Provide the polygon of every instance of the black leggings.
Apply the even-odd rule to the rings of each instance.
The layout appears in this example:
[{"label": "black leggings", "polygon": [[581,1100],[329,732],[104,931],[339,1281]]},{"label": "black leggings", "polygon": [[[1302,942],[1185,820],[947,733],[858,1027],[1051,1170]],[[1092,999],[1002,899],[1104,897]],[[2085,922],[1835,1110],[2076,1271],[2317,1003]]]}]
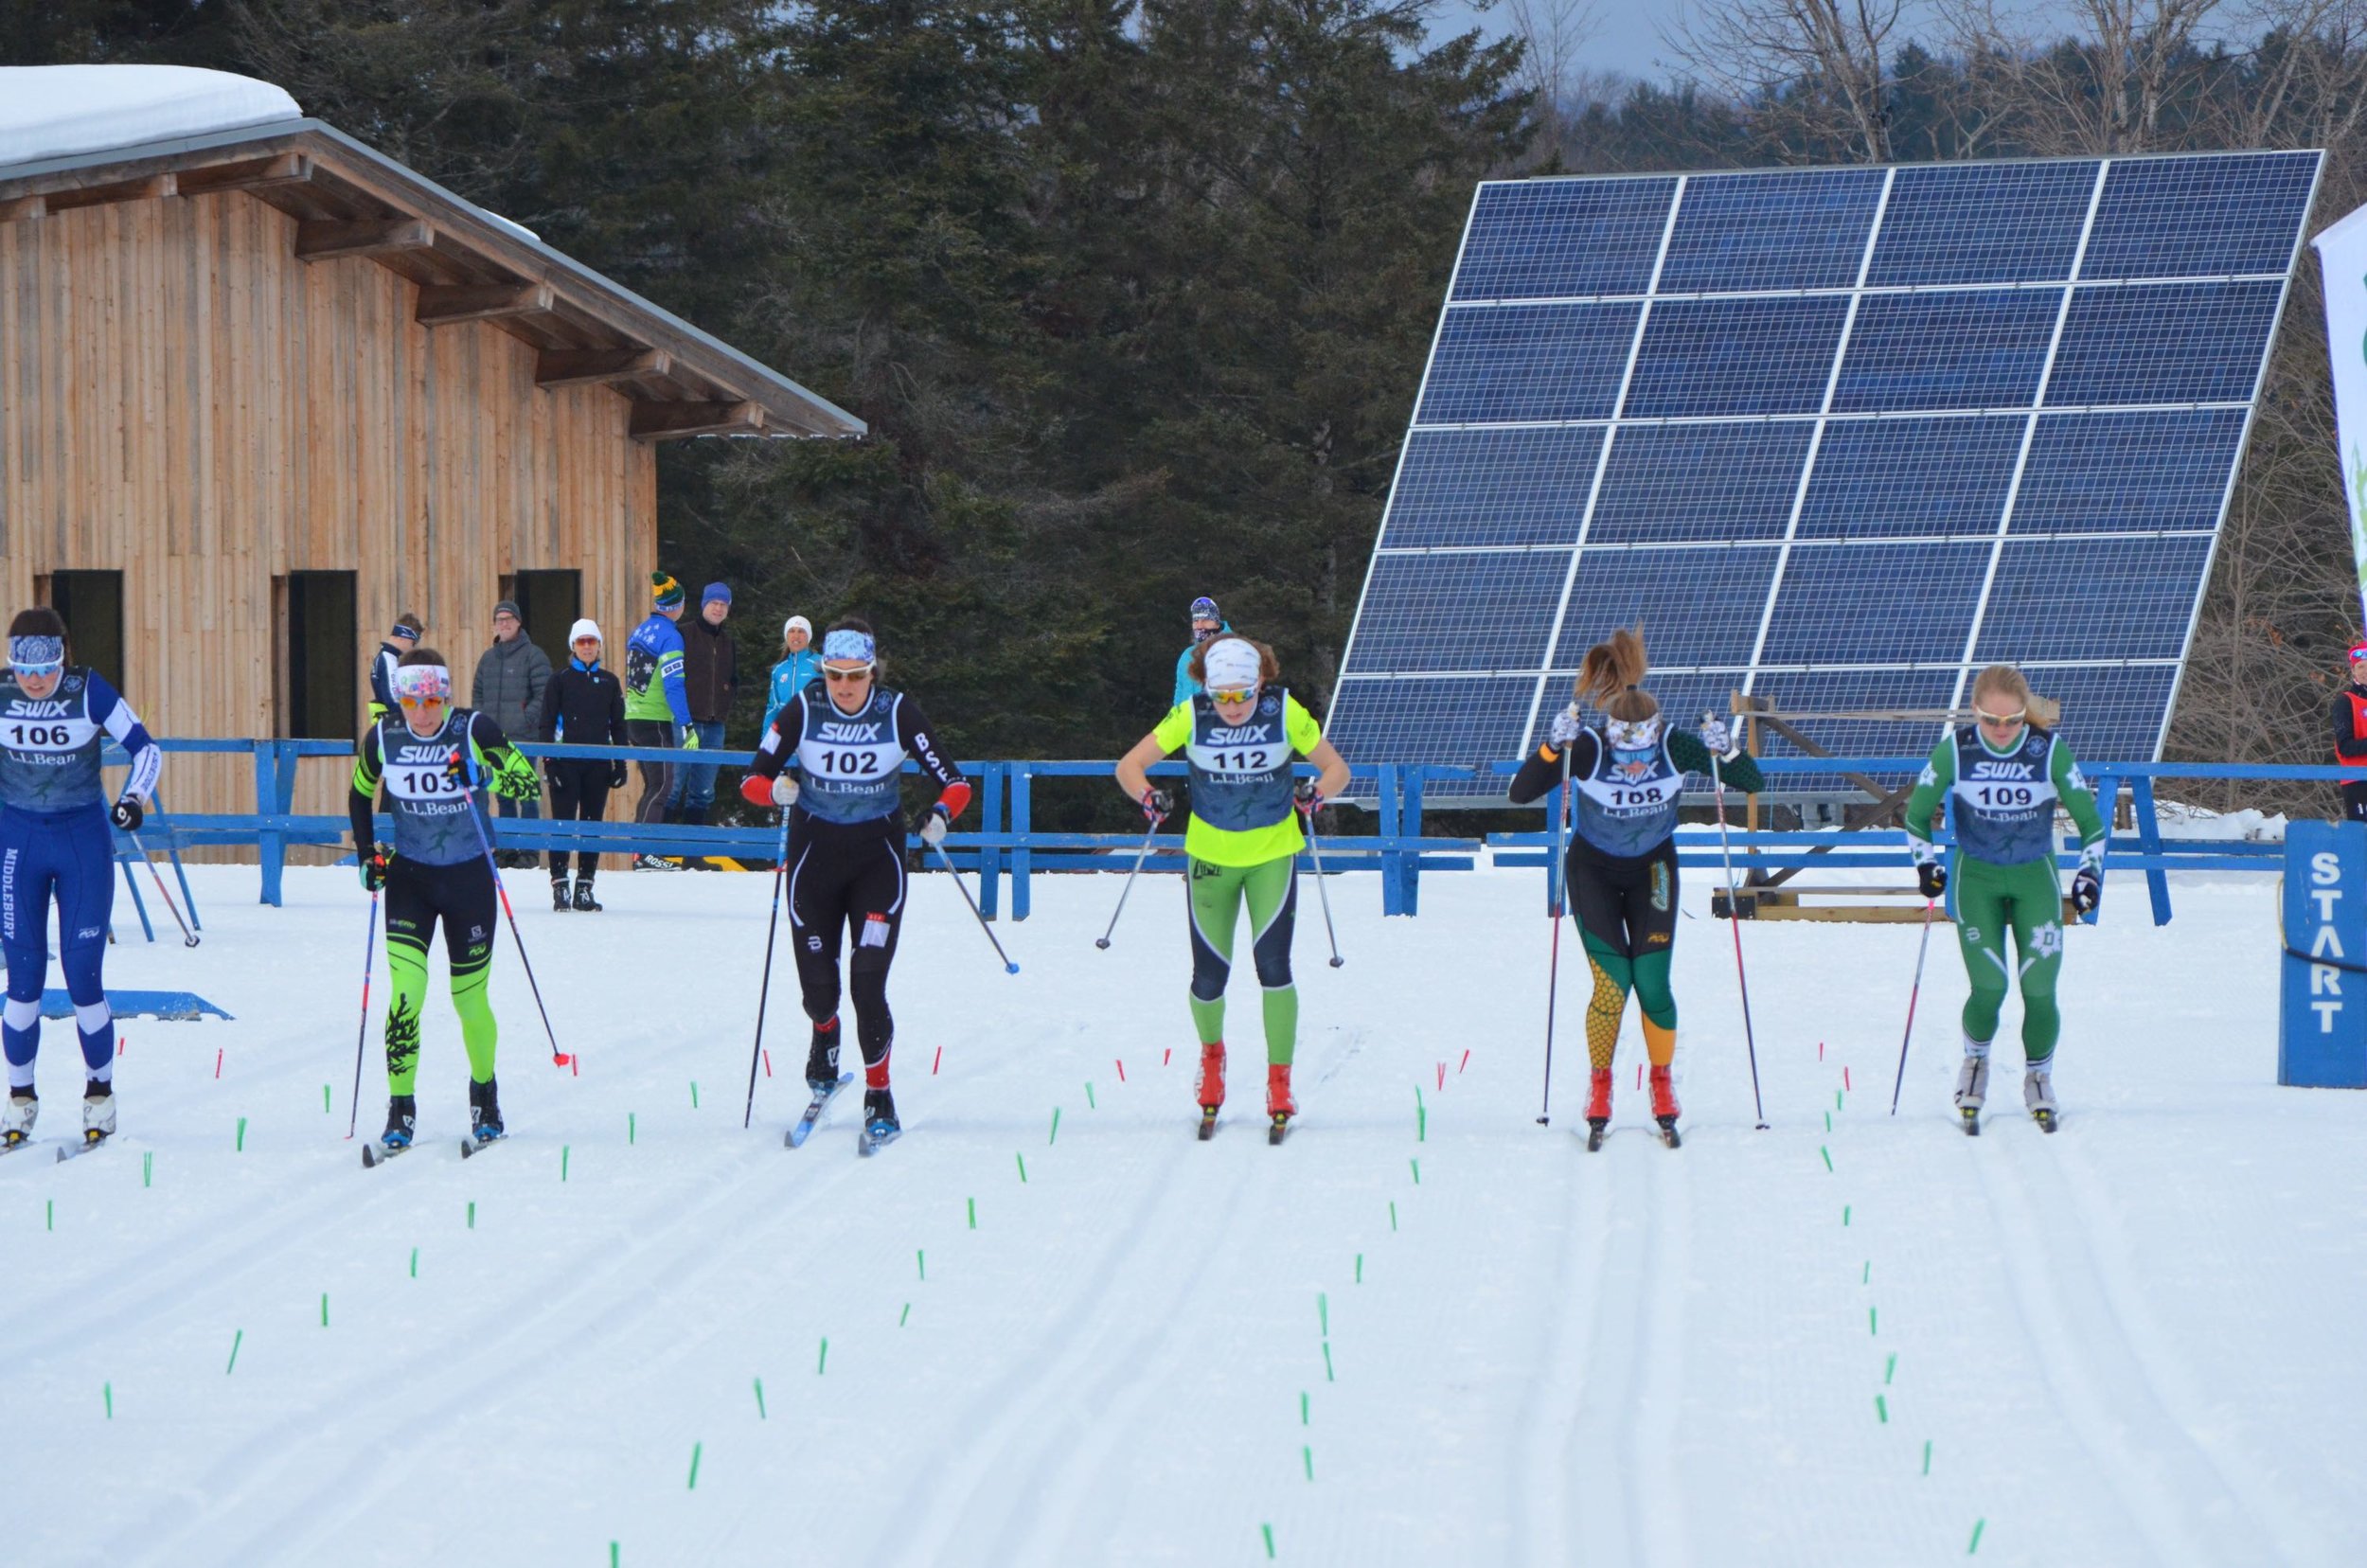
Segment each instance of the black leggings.
[{"label": "black leggings", "polygon": [[896,841],[872,830],[851,833],[816,826],[801,811],[794,820],[788,874],[792,932],[806,1013],[818,1027],[834,1024],[841,997],[840,951],[843,934],[852,941],[850,988],[869,1088],[886,1088],[894,1025],[886,996],[886,980],[898,942],[906,891],[905,870]]},{"label": "black leggings", "polygon": [[[608,760],[557,759],[548,768],[553,821],[602,821],[606,800],[611,791],[612,765]],[[575,852],[577,877],[587,881],[596,876],[598,850],[583,846]],[[554,878],[564,878],[570,852],[556,848],[548,852],[547,864]]]},{"label": "black leggings", "polygon": [[[641,825],[665,822],[675,772],[671,757],[639,762],[642,788],[633,819]],[[627,737],[630,746],[645,748],[673,748],[676,743],[675,726],[667,721],[627,720]]]},{"label": "black leggings", "polygon": [[1609,857],[1582,840],[1573,839],[1565,866],[1574,912],[1590,947],[1598,944],[1611,953],[1632,959],[1670,949],[1678,918],[1678,861],[1673,837],[1643,856]]}]

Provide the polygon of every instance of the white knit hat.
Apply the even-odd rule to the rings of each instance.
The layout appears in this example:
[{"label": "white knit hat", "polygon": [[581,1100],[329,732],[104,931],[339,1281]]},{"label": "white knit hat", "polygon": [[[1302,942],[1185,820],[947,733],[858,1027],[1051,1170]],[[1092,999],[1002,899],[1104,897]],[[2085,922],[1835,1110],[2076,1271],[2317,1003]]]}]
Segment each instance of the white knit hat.
[{"label": "white knit hat", "polygon": [[600,630],[596,621],[589,618],[579,618],[573,623],[568,638],[569,646],[587,637],[605,644]]},{"label": "white knit hat", "polygon": [[804,631],[810,639],[813,631],[810,621],[803,615],[792,615],[785,623],[783,633],[784,640],[790,633],[795,631]]},{"label": "white knit hat", "polygon": [[1211,643],[1204,656],[1205,686],[1211,690],[1237,690],[1258,686],[1261,678],[1262,659],[1257,648],[1238,637],[1226,637]]}]

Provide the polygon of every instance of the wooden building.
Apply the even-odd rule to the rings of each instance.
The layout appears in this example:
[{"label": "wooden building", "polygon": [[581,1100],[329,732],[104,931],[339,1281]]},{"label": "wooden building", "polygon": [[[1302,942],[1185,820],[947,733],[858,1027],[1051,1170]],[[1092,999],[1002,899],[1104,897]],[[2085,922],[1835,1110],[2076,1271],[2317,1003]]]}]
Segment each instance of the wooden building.
[{"label": "wooden building", "polygon": [[[699,435],[854,437],[863,424],[825,400],[321,122],[300,118],[0,167],[0,605],[53,602],[68,616],[79,659],[107,671],[160,736],[351,738],[362,726],[367,660],[399,610],[421,613],[464,690],[499,597],[519,597],[536,641],[557,650],[578,613],[599,619],[614,653],[649,607],[648,577],[656,561],[656,443]],[[169,760],[165,797],[177,811],[253,810],[253,769],[243,758]],[[343,770],[316,762],[303,770],[298,811],[342,811]]]}]

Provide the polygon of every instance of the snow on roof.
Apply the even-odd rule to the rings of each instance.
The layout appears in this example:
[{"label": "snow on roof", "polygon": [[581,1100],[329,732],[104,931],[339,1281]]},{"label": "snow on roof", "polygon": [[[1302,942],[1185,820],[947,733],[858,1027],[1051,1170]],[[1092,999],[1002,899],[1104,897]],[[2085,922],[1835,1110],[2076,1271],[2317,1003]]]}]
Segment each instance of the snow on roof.
[{"label": "snow on roof", "polygon": [[118,65],[0,66],[0,167],[301,117],[300,107],[285,90],[269,83],[224,72],[179,66]]}]

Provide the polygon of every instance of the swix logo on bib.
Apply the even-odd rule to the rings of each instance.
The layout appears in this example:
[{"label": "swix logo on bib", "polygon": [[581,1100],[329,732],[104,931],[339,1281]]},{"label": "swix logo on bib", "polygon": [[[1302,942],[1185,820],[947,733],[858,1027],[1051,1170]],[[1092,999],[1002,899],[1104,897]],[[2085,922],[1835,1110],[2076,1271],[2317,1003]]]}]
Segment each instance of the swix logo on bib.
[{"label": "swix logo on bib", "polygon": [[1973,725],[1964,725],[1956,731],[1957,776],[1951,790],[1957,843],[1964,853],[1995,864],[2020,864],[2042,860],[2054,853],[2054,820],[2057,793],[2051,776],[2055,738],[2028,726],[2015,751],[2002,757],[1987,750]]},{"label": "swix logo on bib", "polygon": [[100,799],[99,757],[106,732],[89,714],[86,672],[69,668],[52,697],[35,700],[23,694],[12,670],[0,675],[0,799],[19,809],[42,811],[66,811]]},{"label": "swix logo on bib", "polygon": [[899,810],[903,746],[898,737],[895,717],[900,696],[876,685],[867,704],[854,715],[843,714],[819,688],[799,694],[807,708],[794,759],[804,777],[798,804],[811,814],[835,823],[866,822],[893,815]]},{"label": "swix logo on bib", "polygon": [[1606,854],[1631,858],[1650,852],[1674,830],[1684,775],[1669,756],[1664,734],[1650,749],[1633,752],[1613,752],[1606,736],[1598,731],[1595,765],[1582,777],[1574,779],[1576,829],[1587,842]]},{"label": "swix logo on bib", "polygon": [[474,807],[464,781],[451,775],[448,763],[454,751],[468,747],[468,710],[452,709],[438,731],[422,740],[398,717],[383,721],[379,729],[383,784],[388,799],[398,857],[425,864],[454,864],[476,859],[482,850],[470,816]]},{"label": "swix logo on bib", "polygon": [[1248,723],[1229,726],[1220,720],[1213,700],[1203,695],[1193,698],[1193,733],[1187,747],[1193,814],[1212,827],[1237,831],[1264,828],[1287,820],[1291,809],[1291,768],[1294,755],[1286,722],[1287,690],[1277,687],[1264,691]]}]

